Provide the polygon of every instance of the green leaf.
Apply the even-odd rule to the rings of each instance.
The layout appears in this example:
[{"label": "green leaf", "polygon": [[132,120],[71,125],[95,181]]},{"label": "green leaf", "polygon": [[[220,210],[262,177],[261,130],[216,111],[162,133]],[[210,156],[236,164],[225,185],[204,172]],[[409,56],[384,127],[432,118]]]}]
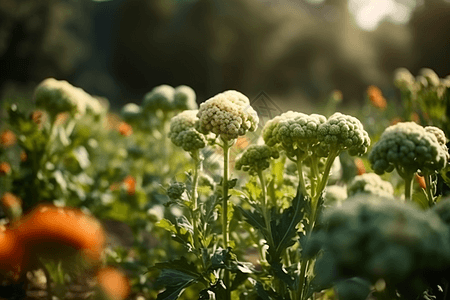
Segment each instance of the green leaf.
[{"label": "green leaf", "polygon": [[287,248],[291,246],[295,243],[294,239],[297,235],[297,226],[302,220],[307,210],[309,210],[310,201],[309,197],[305,197],[298,192],[296,196],[292,201],[292,205],[287,209],[284,210],[282,214],[273,216],[271,224],[272,236],[274,243],[274,247],[269,247],[268,251],[272,261],[279,261],[281,255],[285,250]]},{"label": "green leaf", "polygon": [[155,283],[158,286],[165,286],[166,289],[158,295],[157,299],[162,300],[174,300],[178,298],[187,287],[202,280],[201,279],[201,275],[198,271],[194,263],[189,263],[185,257],[180,257],[182,258],[170,261],[156,264],[149,269],[157,269],[161,270],[161,272]]},{"label": "green leaf", "polygon": [[371,290],[371,283],[366,280],[356,277],[340,281],[334,286],[336,290],[340,300],[366,300]]},{"label": "green leaf", "polygon": [[265,224],[263,216],[257,211],[255,209],[254,211],[246,210],[239,206],[237,206],[237,208],[243,216],[245,219],[245,221],[262,232],[265,238],[267,238],[267,231],[265,227]]}]

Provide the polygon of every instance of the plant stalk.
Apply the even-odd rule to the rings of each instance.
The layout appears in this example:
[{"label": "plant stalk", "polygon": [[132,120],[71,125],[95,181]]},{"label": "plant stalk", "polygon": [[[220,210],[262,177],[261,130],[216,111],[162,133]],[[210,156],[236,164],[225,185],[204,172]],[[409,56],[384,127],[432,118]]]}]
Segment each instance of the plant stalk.
[{"label": "plant stalk", "polygon": [[267,242],[268,242],[270,246],[274,246],[273,237],[272,239],[271,219],[270,212],[267,208],[267,202],[266,187],[265,180],[263,175],[262,170],[258,170],[258,175],[260,182],[262,190],[262,209],[264,217],[266,229],[268,233],[268,238]]},{"label": "plant stalk", "polygon": [[[224,170],[222,182],[223,186],[222,187],[223,191],[222,196],[222,224],[223,242],[224,250],[228,248],[229,239],[228,224],[228,182],[229,156],[230,142],[227,140],[223,140],[223,146],[222,146],[224,157]],[[225,269],[224,272],[224,282],[226,289],[226,300],[231,300],[230,281],[230,274],[229,270]]]},{"label": "plant stalk", "polygon": [[431,190],[432,187],[431,182],[431,175],[429,174],[425,174],[424,176],[426,187],[426,189],[425,189],[429,204],[430,209],[434,204],[434,196]]},{"label": "plant stalk", "polygon": [[303,196],[305,196],[307,195],[306,186],[303,173],[302,161],[299,156],[298,154],[297,157],[297,162],[296,160],[298,173],[299,180],[299,184],[298,188],[301,192]]},{"label": "plant stalk", "polygon": [[199,156],[199,152],[200,151],[196,150],[192,153],[192,156],[194,160],[194,170],[192,186],[192,191],[191,198],[193,206],[192,211],[192,221],[193,229],[194,237],[193,235],[194,243],[194,247],[198,249],[198,234],[197,221],[198,199],[198,184],[199,172],[201,168],[202,161],[200,157]]}]

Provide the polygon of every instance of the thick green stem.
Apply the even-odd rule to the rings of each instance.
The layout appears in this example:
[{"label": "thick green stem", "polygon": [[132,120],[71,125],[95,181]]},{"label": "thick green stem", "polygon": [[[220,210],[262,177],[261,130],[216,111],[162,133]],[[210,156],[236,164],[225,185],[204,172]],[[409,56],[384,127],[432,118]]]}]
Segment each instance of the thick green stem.
[{"label": "thick green stem", "polygon": [[425,183],[426,185],[426,189],[425,189],[429,204],[430,209],[434,204],[434,197],[433,193],[431,189],[432,189],[431,176],[430,174],[424,174]]},{"label": "thick green stem", "polygon": [[265,180],[263,174],[261,170],[258,170],[258,176],[261,184],[262,194],[262,209],[264,217],[266,229],[268,234],[268,238],[267,243],[268,241],[269,245],[273,247],[274,245],[272,234],[271,223],[270,225],[271,219],[270,212],[267,207],[267,203],[266,188]]},{"label": "thick green stem", "polygon": [[405,201],[411,200],[413,184],[413,176],[409,175],[404,175],[406,176],[402,176],[405,182]]},{"label": "thick green stem", "polygon": [[197,223],[198,195],[198,191],[197,193],[198,186],[199,170],[200,172],[202,162],[201,158],[199,156],[199,151],[197,150],[192,153],[192,156],[194,160],[194,170],[192,186],[191,198],[193,206],[192,209],[192,221],[194,237],[193,236],[194,242],[194,247],[197,248],[198,244],[198,232]]},{"label": "thick green stem", "polygon": [[[222,146],[224,157],[224,170],[222,183],[223,183],[222,190],[223,188],[222,199],[222,225],[223,243],[224,249],[227,249],[229,241],[228,222],[228,182],[229,156],[230,142],[227,140],[223,140],[223,146]],[[224,282],[226,289],[226,300],[231,300],[230,281],[230,274],[229,270],[224,270]]]},{"label": "thick green stem", "polygon": [[[311,215],[309,216],[309,220],[308,225],[305,229],[305,235],[309,238],[314,228],[314,226],[320,213],[319,211],[321,203],[319,201],[321,195],[327,184],[330,173],[331,167],[339,152],[336,150],[331,152],[327,158],[323,175],[319,183],[314,191],[312,191],[313,197],[311,203]],[[299,283],[298,299],[303,299],[305,290],[304,289],[305,282],[306,278],[306,273],[311,260],[301,258],[301,266],[299,278],[300,282]]]},{"label": "thick green stem", "polygon": [[306,186],[303,173],[302,161],[297,154],[297,159],[296,164],[297,162],[297,168],[299,180],[299,184],[298,188],[302,194],[302,195],[306,196],[307,194]]}]

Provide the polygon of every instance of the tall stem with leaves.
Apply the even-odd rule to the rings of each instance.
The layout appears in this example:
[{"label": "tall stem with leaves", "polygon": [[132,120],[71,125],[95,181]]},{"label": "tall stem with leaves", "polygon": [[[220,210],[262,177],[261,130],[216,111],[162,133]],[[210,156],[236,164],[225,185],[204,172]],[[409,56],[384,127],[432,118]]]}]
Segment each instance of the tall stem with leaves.
[{"label": "tall stem with leaves", "polygon": [[[222,225],[223,245],[224,249],[227,249],[229,245],[229,232],[228,227],[229,229],[228,214],[228,188],[229,166],[229,156],[230,148],[233,143],[228,140],[222,139],[222,143],[221,146],[223,150],[224,161],[223,168],[222,191]],[[224,282],[226,289],[226,294],[227,300],[231,300],[230,283],[230,274],[229,270],[224,269]]]}]

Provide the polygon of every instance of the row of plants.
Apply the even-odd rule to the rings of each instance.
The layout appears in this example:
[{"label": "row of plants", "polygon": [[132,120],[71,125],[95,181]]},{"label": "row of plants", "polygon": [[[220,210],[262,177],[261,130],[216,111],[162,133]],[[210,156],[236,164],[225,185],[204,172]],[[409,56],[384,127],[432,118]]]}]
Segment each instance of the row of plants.
[{"label": "row of plants", "polygon": [[[403,68],[395,73],[394,82],[399,90],[400,101],[386,100],[378,87],[368,87],[365,107],[353,116],[335,111],[342,99],[340,92],[333,92],[322,114],[289,111],[263,121],[259,104],[237,91],[224,91],[197,105],[196,93],[187,86],[158,86],[144,96],[141,105],[129,103],[116,115],[109,111],[107,100],[92,96],[66,82],[48,78],[36,88],[32,102],[9,101],[5,106],[8,118],[2,125],[0,156],[0,193],[4,212],[0,272],[12,286],[25,286],[28,272],[38,269],[44,270],[48,296],[66,297],[68,285],[86,274],[94,275],[106,269],[122,280],[115,291],[96,290],[91,296],[157,299],[416,299],[446,298],[448,286],[447,271],[450,266],[450,239],[447,192],[449,154],[447,147],[448,126],[449,80],[440,78],[431,70],[425,68],[416,78]],[[114,243],[101,224],[109,219],[128,225],[133,236],[130,243]],[[62,255],[52,255],[57,248]],[[104,284],[97,278],[100,290]]]}]

